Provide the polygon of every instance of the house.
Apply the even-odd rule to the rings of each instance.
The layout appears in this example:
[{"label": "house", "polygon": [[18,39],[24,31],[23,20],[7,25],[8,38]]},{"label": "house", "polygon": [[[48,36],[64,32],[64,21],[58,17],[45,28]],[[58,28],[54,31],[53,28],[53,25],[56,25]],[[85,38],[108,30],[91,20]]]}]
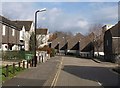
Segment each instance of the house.
[{"label": "house", "polygon": [[1,42],[0,40],[1,46],[1,48],[0,46],[1,50],[19,50],[19,35],[20,31],[14,23],[15,22],[13,22],[10,20],[2,16],[0,16],[0,32],[1,38],[0,36],[1,40],[0,38]]},{"label": "house", "polygon": [[48,45],[49,35],[48,29],[46,28],[38,28],[36,31],[37,44],[38,48],[45,47],[43,46]]},{"label": "house", "polygon": [[70,53],[79,55],[80,51],[80,44],[82,39],[84,39],[84,37],[81,33],[77,33],[77,34],[68,40],[68,42],[67,53],[69,53],[70,55]]},{"label": "house", "polygon": [[55,49],[57,53],[65,53],[67,49],[67,42],[69,38],[70,40],[71,36],[72,35],[68,35],[64,33],[58,33],[60,34],[56,36],[58,37],[52,41],[51,42],[50,46],[52,46],[50,47]]},{"label": "house", "polygon": [[120,55],[120,41],[119,43],[120,39],[120,28],[119,30],[120,26],[120,20],[118,23],[109,29],[110,30],[105,31],[104,38],[104,51],[105,55],[104,59],[107,61],[115,61],[115,59],[116,55]]},{"label": "house", "polygon": [[91,33],[87,36],[84,37],[86,38],[82,38],[80,42],[80,54],[81,58],[82,56],[87,57],[88,54],[90,56],[88,57],[93,57],[94,55],[94,43],[93,45],[94,37],[94,33],[93,32]]},{"label": "house", "polygon": [[30,50],[29,49],[29,45],[30,37],[32,33],[33,31],[34,33],[34,30],[33,21],[24,21],[16,20],[18,21],[11,21],[14,22],[14,23],[18,28],[20,30],[19,39],[20,45],[22,50],[23,49],[26,51]]}]

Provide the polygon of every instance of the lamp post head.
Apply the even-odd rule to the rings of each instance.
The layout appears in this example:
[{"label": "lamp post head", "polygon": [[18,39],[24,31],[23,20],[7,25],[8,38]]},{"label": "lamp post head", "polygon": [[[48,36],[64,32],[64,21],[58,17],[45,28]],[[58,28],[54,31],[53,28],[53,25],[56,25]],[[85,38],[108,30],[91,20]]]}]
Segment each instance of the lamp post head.
[{"label": "lamp post head", "polygon": [[45,8],[38,10],[38,12],[41,12],[46,11],[46,8]]}]

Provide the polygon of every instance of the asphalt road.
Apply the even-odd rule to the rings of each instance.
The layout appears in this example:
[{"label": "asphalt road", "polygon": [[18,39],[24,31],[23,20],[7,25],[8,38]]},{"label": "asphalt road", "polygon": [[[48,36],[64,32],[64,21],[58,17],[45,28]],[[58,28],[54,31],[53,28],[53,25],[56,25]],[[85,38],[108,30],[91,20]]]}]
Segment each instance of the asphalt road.
[{"label": "asphalt road", "polygon": [[115,87],[120,88],[119,84],[120,82],[120,75],[112,71],[111,69],[117,65],[110,63],[97,63],[90,59],[79,58],[71,57],[62,57],[62,61],[60,67],[59,65],[59,69],[58,72],[57,72],[53,82],[52,86],[56,88],[56,87],[60,86],[61,87],[66,86],[67,88],[67,86],[71,87],[76,86],[80,87],[85,86],[89,87],[91,86],[103,88],[107,87],[108,88],[110,87],[113,88]]}]

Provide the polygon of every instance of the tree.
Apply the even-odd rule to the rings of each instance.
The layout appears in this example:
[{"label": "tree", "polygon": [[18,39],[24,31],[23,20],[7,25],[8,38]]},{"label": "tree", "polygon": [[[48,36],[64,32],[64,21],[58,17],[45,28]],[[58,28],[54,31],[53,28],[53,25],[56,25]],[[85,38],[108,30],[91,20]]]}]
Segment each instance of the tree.
[{"label": "tree", "polygon": [[95,24],[91,25],[91,26],[89,30],[90,34],[92,31],[94,34],[94,40],[93,41],[95,49],[96,50],[98,55],[99,55],[99,49],[104,46],[102,46],[103,42],[103,38],[102,27],[103,27],[102,24]]},{"label": "tree", "polygon": [[35,35],[33,31],[30,37],[29,46],[29,50],[32,51],[34,50],[35,44],[35,38],[34,40]]}]

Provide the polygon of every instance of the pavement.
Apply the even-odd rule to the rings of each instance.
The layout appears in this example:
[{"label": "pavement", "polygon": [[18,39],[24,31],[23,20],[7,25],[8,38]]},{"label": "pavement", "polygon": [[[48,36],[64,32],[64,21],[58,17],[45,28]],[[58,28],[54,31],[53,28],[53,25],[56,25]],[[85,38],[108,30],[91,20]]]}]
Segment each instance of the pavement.
[{"label": "pavement", "polygon": [[114,63],[110,62],[102,61],[96,58],[93,58],[92,60],[97,63],[103,64],[112,65],[115,67],[118,67],[118,63]]},{"label": "pavement", "polygon": [[22,72],[15,77],[9,80],[8,80],[2,84],[2,88],[7,88],[5,87],[9,88],[8,87],[14,88],[15,86],[15,88],[20,87],[18,88],[23,87],[21,88],[28,87],[33,87],[34,85],[34,88],[36,87],[40,87],[39,88],[43,86],[50,86],[51,83],[55,73],[56,73],[57,69],[57,68],[59,65],[61,61],[61,57],[57,56],[55,57],[54,57],[48,60],[44,63],[40,63],[36,66],[38,67],[33,67],[26,70]]}]

